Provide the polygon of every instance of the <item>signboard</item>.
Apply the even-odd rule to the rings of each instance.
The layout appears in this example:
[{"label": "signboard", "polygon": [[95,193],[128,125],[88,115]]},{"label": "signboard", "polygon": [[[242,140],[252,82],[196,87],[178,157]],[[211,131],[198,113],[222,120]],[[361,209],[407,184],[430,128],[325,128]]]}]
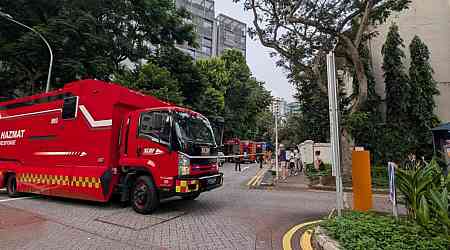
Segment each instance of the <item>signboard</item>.
[{"label": "signboard", "polygon": [[389,185],[389,198],[393,205],[393,214],[396,218],[398,215],[397,209],[396,194],[395,173],[395,170],[397,166],[395,163],[391,162],[389,162],[388,165]]}]

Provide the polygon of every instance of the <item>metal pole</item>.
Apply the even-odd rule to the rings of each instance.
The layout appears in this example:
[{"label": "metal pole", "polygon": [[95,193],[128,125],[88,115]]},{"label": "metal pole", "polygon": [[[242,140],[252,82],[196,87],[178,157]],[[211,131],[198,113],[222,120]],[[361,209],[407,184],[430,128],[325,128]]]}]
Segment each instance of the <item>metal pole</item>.
[{"label": "metal pole", "polygon": [[50,91],[50,82],[52,69],[53,61],[53,53],[51,48],[47,40],[38,32],[32,28],[16,20],[10,15],[0,11],[0,16],[4,17],[4,18],[21,26],[35,33],[36,34],[43,40],[47,47],[49,51],[50,56],[50,60],[47,80],[45,93]]},{"label": "metal pole", "polygon": [[275,100],[275,144],[276,150],[275,154],[276,172],[276,179],[278,182],[279,178],[279,166],[278,151],[279,150],[278,143],[278,107],[278,100]]},{"label": "metal pole", "polygon": [[340,152],[339,119],[337,91],[336,71],[335,66],[335,60],[334,53],[332,50],[327,56],[328,83],[329,108],[330,118],[330,132],[331,140],[332,158],[333,174],[336,178],[336,204],[338,216],[341,216],[343,207],[342,186],[342,182],[340,160]]}]

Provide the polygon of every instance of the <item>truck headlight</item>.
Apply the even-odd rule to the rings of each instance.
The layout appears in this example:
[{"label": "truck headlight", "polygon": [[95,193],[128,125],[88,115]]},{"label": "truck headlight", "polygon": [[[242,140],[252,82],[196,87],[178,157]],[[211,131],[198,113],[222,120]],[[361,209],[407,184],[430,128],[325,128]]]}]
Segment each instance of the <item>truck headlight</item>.
[{"label": "truck headlight", "polygon": [[178,169],[178,174],[179,176],[183,176],[190,175],[190,162],[189,158],[182,154],[179,154]]}]

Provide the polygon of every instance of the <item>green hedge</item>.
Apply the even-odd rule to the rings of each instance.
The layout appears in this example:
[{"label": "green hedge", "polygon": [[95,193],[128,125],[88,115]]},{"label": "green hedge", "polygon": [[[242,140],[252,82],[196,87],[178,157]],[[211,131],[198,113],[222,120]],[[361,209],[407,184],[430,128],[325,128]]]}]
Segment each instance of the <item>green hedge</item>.
[{"label": "green hedge", "polygon": [[307,164],[306,167],[306,175],[310,180],[314,179],[318,179],[321,176],[331,176],[332,174],[332,169],[331,164],[324,164],[324,166],[322,169],[318,170],[315,169],[313,164]]},{"label": "green hedge", "polygon": [[450,238],[437,235],[432,235],[416,224],[405,219],[395,220],[391,217],[372,213],[346,212],[343,216],[324,221],[320,224],[328,231],[329,236],[337,240],[341,245],[343,249],[360,250],[405,250],[409,249],[420,250],[441,250],[450,249]]}]

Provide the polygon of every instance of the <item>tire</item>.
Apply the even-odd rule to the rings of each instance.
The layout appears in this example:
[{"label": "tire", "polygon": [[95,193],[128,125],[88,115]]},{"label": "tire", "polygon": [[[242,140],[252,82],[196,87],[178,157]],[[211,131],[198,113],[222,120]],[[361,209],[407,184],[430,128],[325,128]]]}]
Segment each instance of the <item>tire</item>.
[{"label": "tire", "polygon": [[7,192],[9,197],[14,198],[19,196],[21,194],[17,192],[17,185],[16,176],[14,175],[10,175],[7,180]]},{"label": "tire", "polygon": [[201,192],[197,192],[184,196],[182,196],[182,199],[187,200],[194,200],[199,197],[200,193]]},{"label": "tire", "polygon": [[149,214],[156,210],[159,205],[159,199],[157,191],[154,184],[152,180],[149,176],[139,176],[136,180],[133,186],[131,194],[131,201],[133,209],[138,213],[143,214]]}]

